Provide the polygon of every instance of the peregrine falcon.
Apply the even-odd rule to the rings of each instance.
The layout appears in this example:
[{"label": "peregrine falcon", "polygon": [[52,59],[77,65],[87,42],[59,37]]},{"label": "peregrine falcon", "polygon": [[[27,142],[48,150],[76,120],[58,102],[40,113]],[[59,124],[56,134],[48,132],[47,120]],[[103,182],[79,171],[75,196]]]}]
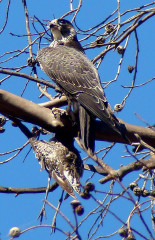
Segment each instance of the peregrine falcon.
[{"label": "peregrine falcon", "polygon": [[83,164],[81,159],[80,156],[71,151],[65,146],[60,142],[53,140],[49,142],[42,140],[36,140],[32,137],[29,141],[35,153],[36,158],[38,159],[41,166],[41,169],[45,169],[48,173],[50,178],[52,177],[68,194],[74,198],[76,198],[75,194],[73,190],[80,194],[80,177],[82,176],[83,172]]},{"label": "peregrine falcon", "polygon": [[83,143],[86,149],[94,152],[95,133],[94,128],[94,124],[95,118],[98,118],[115,131],[121,134],[121,127],[119,122],[113,113],[108,103],[103,91],[98,73],[91,61],[87,57],[84,53],[83,49],[77,38],[76,32],[72,24],[68,21],[64,19],[56,19],[51,21],[49,26],[53,36],[54,40],[49,46],[50,47],[45,47],[40,50],[37,55],[37,60],[39,63],[41,68],[57,85],[73,104],[73,108],[78,109],[79,118],[80,126],[80,132]]}]

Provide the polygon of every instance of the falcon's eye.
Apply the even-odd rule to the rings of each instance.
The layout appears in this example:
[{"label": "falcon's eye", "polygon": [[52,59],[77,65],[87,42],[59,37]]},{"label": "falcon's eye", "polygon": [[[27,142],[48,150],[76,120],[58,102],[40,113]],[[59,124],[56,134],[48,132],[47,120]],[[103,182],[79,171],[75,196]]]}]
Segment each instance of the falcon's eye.
[{"label": "falcon's eye", "polygon": [[59,19],[58,22],[58,24],[63,25],[68,24],[66,23],[70,23],[68,21],[63,19]]}]

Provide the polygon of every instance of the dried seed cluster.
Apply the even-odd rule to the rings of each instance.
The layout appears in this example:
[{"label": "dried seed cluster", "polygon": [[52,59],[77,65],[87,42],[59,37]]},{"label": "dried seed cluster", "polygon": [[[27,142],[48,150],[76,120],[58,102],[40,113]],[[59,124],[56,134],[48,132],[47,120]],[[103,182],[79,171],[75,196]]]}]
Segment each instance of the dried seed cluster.
[{"label": "dried seed cluster", "polygon": [[82,192],[80,193],[82,194],[80,194],[82,198],[87,199],[89,199],[91,195],[90,196],[90,192],[94,191],[95,189],[95,185],[93,183],[89,182],[87,182],[84,187],[84,191]]},{"label": "dried seed cluster", "polygon": [[84,212],[84,208],[80,202],[81,201],[76,200],[72,200],[74,201],[71,201],[71,204],[73,209],[75,213],[77,213],[78,216],[81,216]]},{"label": "dried seed cluster", "polygon": [[9,232],[9,235],[13,238],[19,237],[21,233],[21,232],[20,228],[16,227],[12,227]]},{"label": "dried seed cluster", "polygon": [[134,195],[139,196],[145,197],[150,196],[155,197],[155,190],[152,190],[150,191],[146,189],[142,188],[139,187],[136,182],[133,182],[129,184],[129,188],[133,191]]}]

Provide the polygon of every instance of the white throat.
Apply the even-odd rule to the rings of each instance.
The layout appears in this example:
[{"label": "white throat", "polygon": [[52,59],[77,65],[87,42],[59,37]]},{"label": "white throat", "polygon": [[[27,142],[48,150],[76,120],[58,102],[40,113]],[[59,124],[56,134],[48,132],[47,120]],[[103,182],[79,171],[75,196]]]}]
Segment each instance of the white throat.
[{"label": "white throat", "polygon": [[59,30],[55,28],[55,30],[53,27],[52,32],[52,34],[54,38],[54,40],[61,40],[62,39],[62,35],[60,31]]}]

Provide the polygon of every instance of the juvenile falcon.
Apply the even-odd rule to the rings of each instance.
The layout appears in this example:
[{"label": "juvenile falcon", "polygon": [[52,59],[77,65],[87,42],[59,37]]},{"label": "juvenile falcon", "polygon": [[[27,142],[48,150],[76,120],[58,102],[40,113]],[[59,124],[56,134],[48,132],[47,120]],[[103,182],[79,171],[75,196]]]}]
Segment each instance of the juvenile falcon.
[{"label": "juvenile falcon", "polygon": [[98,73],[91,61],[87,58],[81,45],[78,41],[77,38],[76,32],[72,24],[68,21],[64,19],[56,19],[51,21],[49,26],[53,36],[54,40],[49,47],[45,47],[40,50],[37,55],[37,60],[39,63],[41,68],[58,86],[62,90],[71,101],[74,109],[78,108],[80,127],[80,132],[85,148],[91,150],[92,153],[94,150],[95,135],[94,126],[94,121],[96,117],[98,118],[117,132],[121,133],[121,127],[119,122],[113,113],[107,101],[100,83],[100,81]]}]

